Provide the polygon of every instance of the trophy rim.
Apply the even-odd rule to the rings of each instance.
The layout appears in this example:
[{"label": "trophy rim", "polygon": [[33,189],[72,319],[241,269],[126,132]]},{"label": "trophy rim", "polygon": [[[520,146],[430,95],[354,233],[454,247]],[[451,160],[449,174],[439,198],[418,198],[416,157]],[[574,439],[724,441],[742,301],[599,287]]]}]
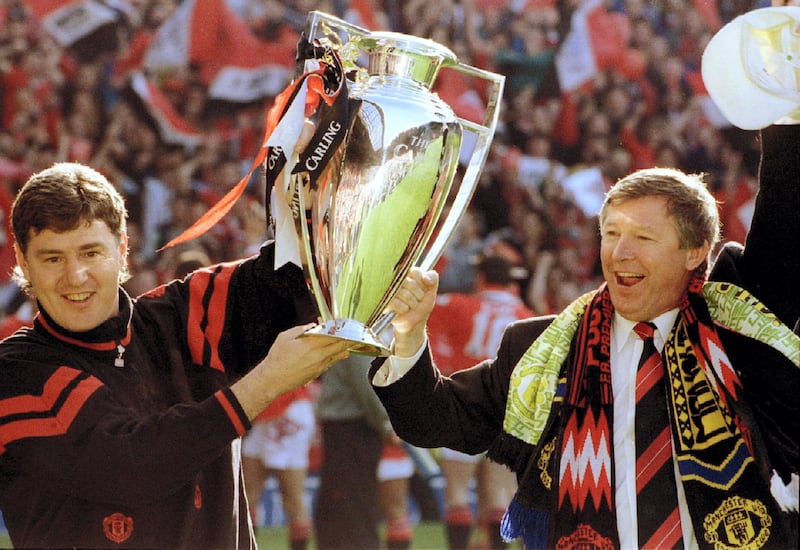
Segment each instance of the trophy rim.
[{"label": "trophy rim", "polygon": [[368,52],[373,49],[394,48],[403,52],[434,57],[441,57],[443,65],[459,65],[459,60],[456,54],[448,47],[440,43],[430,39],[392,31],[376,31],[354,38],[358,46]]}]

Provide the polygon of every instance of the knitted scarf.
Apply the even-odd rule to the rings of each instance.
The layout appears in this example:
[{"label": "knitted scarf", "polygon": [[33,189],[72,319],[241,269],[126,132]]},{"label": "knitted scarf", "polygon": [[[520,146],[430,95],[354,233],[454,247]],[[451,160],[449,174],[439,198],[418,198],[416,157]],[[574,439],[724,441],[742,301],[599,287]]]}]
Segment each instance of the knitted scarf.
[{"label": "knitted scarf", "polygon": [[[535,487],[521,487],[503,518],[502,533],[507,540],[523,537],[526,548],[619,548],[614,502],[613,409],[610,362],[610,328],[614,310],[606,285],[578,299],[556,318],[520,359],[512,374],[503,431],[536,449],[536,459],[526,466],[540,468],[540,478]],[[707,283],[699,276],[693,280],[680,305],[680,313],[662,352],[670,389],[669,402],[673,444],[697,542],[701,548],[756,548],[781,546],[787,540],[781,522],[771,521],[780,513],[769,491],[768,478],[761,473],[754,459],[751,438],[752,413],[741,397],[741,384],[718,337],[713,319],[722,326],[775,348],[800,368],[800,339],[745,290],[727,283]],[[560,405],[560,415],[551,415],[554,403]]]}]

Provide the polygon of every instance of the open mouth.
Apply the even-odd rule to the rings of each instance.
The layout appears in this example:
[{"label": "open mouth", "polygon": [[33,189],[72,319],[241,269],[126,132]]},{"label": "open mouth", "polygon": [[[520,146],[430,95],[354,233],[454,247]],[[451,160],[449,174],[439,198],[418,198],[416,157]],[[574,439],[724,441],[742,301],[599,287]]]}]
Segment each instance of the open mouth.
[{"label": "open mouth", "polygon": [[83,292],[79,293],[73,293],[65,295],[65,296],[70,302],[74,302],[78,303],[87,301],[93,294],[90,292]]},{"label": "open mouth", "polygon": [[615,275],[616,281],[618,285],[626,287],[630,287],[636,285],[644,279],[644,275],[643,274],[628,272],[616,272]]}]

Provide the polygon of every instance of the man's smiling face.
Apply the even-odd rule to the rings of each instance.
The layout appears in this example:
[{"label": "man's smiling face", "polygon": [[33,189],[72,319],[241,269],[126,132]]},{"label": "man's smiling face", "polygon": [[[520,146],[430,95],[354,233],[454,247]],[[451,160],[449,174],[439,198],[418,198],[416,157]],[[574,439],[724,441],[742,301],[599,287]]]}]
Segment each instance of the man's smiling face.
[{"label": "man's smiling face", "polygon": [[91,330],[119,312],[119,284],[120,272],[125,265],[127,242],[125,237],[118,241],[103,221],[95,220],[90,223],[81,223],[77,228],[63,232],[57,232],[47,229],[37,233],[31,232],[27,250],[24,256],[17,248],[17,260],[31,286],[40,305],[61,327],[74,332],[82,332]]},{"label": "man's smiling face", "polygon": [[672,218],[668,215],[666,198],[657,196],[646,196],[625,201],[617,205],[610,206],[601,229],[601,261],[604,275],[616,311],[627,319],[634,321],[650,320],[665,312],[678,306],[690,280],[692,271],[704,261],[708,250],[708,246],[690,249],[681,248],[678,230]]}]

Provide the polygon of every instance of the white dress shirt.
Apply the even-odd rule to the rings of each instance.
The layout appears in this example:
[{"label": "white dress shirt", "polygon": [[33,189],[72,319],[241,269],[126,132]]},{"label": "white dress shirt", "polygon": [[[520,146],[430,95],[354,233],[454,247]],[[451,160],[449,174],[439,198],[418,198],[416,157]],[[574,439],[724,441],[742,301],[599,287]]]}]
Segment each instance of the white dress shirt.
[{"label": "white dress shirt", "polygon": [[[630,550],[638,548],[636,488],[635,411],[635,386],[637,365],[643,349],[643,342],[633,330],[636,323],[615,314],[611,332],[611,375],[614,400],[614,417],[613,434],[615,474],[615,493],[617,521],[621,550]],[[685,548],[689,549],[697,547],[682,485],[673,451],[673,462],[675,471],[681,523]],[[658,327],[654,334],[654,343],[659,352],[664,348],[665,340],[677,318],[679,310],[675,309],[661,315],[652,321]]]}]

